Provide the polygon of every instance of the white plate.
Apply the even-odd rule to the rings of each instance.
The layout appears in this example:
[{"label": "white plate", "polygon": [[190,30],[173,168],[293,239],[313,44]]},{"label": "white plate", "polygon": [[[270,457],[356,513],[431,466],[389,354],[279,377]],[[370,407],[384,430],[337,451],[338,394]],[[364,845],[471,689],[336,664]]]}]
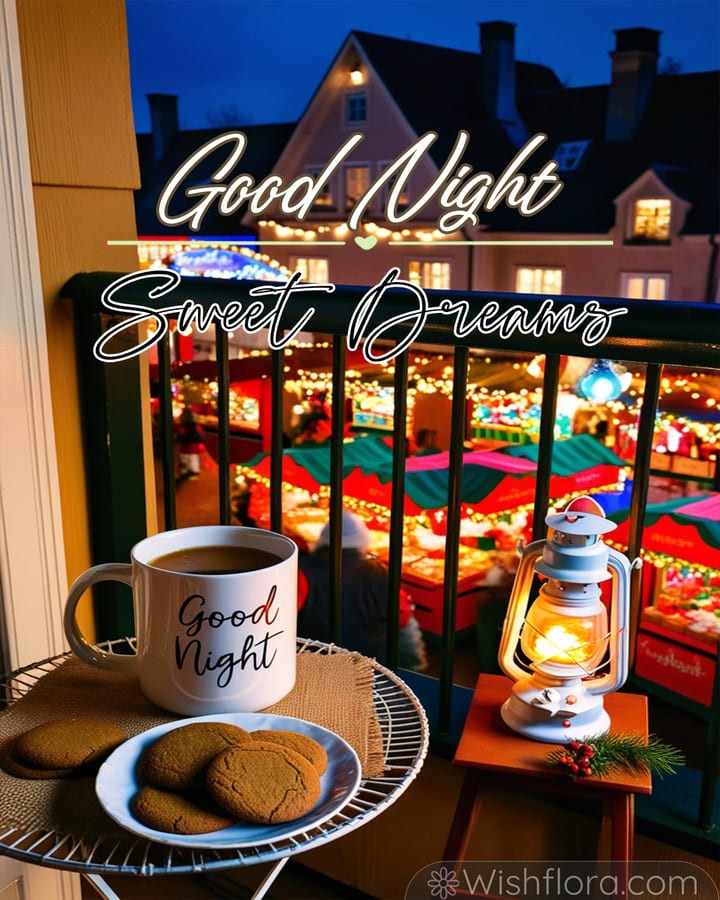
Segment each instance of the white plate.
[{"label": "white plate", "polygon": [[[357,790],[361,777],[360,762],[354,750],[340,737],[327,729],[296,718],[264,714],[239,713],[188,718],[152,728],[126,741],[115,750],[100,768],[96,780],[96,793],[101,804],[111,818],[130,832],[153,841],[181,847],[229,849],[262,845],[306,831],[330,818],[347,803]],[[320,798],[311,811],[299,819],[276,825],[260,825],[242,822],[218,831],[194,835],[178,835],[148,828],[135,818],[130,807],[131,799],[143,783],[139,770],[138,761],[145,748],[162,735],[178,727],[204,721],[219,721],[239,726],[249,731],[264,729],[281,729],[299,732],[319,741],[328,754],[328,767],[322,777]]]}]

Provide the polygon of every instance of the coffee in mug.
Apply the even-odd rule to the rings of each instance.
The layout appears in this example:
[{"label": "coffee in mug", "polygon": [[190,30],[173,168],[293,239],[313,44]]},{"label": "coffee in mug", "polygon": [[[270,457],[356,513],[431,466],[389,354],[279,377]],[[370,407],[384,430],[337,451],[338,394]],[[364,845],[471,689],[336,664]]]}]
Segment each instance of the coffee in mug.
[{"label": "coffee in mug", "polygon": [[276,564],[282,560],[278,555],[264,550],[241,547],[209,546],[174,551],[151,561],[152,567],[175,572],[200,575],[223,574],[230,574],[265,568]]},{"label": "coffee in mug", "polygon": [[[297,595],[297,545],[285,536],[261,529],[236,526],[199,526],[160,533],[142,540],[131,549],[131,564],[113,563],[94,566],[81,575],[69,589],[65,611],[65,632],[75,654],[89,664],[116,671],[137,673],[143,694],[164,709],[186,715],[258,711],[278,701],[289,692],[295,683]],[[135,655],[111,654],[89,643],[78,628],[75,614],[78,600],[92,583],[115,580],[132,586],[136,639]]]}]

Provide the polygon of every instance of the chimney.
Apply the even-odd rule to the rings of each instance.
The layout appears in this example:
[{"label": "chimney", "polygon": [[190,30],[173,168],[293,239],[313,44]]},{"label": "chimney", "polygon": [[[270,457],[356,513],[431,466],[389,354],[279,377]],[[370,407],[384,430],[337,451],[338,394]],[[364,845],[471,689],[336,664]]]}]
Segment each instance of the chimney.
[{"label": "chimney", "polygon": [[515,25],[504,21],[480,22],[481,78],[482,98],[488,114],[503,127],[513,144],[518,147],[525,143],[529,135],[517,109],[516,101],[515,42],[514,36]]},{"label": "chimney", "polygon": [[170,146],[179,131],[177,95],[167,94],[148,94],[147,98],[150,106],[151,128],[154,160],[158,161],[166,155]]},{"label": "chimney", "polygon": [[609,89],[605,136],[607,141],[628,141],[634,138],[650,97],[657,71],[659,39],[661,32],[642,27],[615,30],[616,41],[615,51],[610,53],[612,60],[611,83]]}]

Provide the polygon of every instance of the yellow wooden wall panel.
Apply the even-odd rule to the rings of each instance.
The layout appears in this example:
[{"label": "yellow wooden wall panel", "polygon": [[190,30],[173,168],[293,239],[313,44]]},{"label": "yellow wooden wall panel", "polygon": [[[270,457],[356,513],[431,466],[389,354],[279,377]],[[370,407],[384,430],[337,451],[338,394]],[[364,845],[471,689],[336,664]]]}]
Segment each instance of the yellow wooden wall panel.
[{"label": "yellow wooden wall panel", "polygon": [[[79,271],[92,270],[131,271],[138,267],[133,247],[112,248],[107,246],[107,236],[117,228],[120,239],[133,237],[134,221],[132,192],[127,191],[35,186],[34,194],[37,229],[41,258],[41,277],[45,308],[53,409],[68,579],[72,580],[91,564],[87,518],[87,498],[79,403],[71,301],[59,298],[59,291],[70,276]],[[86,630],[92,627],[88,605],[80,610],[81,626]]]},{"label": "yellow wooden wall panel", "polygon": [[[124,0],[17,0],[17,14],[46,327],[68,580],[72,580],[91,563],[86,486],[71,304],[58,296],[61,287],[75,272],[89,270],[133,271],[138,267],[133,248],[109,249],[107,239],[135,239],[136,233],[132,190],[140,183],[131,102]],[[89,605],[82,612],[83,628],[92,637]]]},{"label": "yellow wooden wall panel", "polygon": [[23,57],[23,77],[30,144],[33,183],[135,188],[140,185],[134,129],[132,120],[125,4],[120,0],[18,0],[17,7],[19,31]]}]

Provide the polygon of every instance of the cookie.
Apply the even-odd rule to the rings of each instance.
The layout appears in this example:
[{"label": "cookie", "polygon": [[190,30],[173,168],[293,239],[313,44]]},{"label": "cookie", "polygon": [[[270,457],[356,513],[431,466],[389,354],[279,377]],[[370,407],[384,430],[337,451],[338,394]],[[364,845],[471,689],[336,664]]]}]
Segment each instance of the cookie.
[{"label": "cookie", "polygon": [[19,778],[34,779],[44,779],[63,778],[76,772],[77,768],[63,768],[55,769],[38,767],[23,761],[19,756],[16,749],[17,738],[11,738],[3,743],[0,749],[0,767],[7,773]]},{"label": "cookie", "polygon": [[249,740],[249,733],[238,726],[219,722],[198,722],[182,726],[167,732],[150,745],[144,754],[142,765],[146,780],[155,787],[174,790],[204,787],[207,766],[219,752]]},{"label": "cookie", "polygon": [[234,824],[236,820],[222,810],[204,793],[179,793],[161,790],[148,786],[143,786],[131,799],[131,812],[142,824],[159,831],[188,835],[218,831]]},{"label": "cookie", "polygon": [[208,791],[221,807],[234,816],[258,824],[276,824],[291,821],[304,815],[314,807],[320,797],[320,776],[310,761],[293,750],[275,743],[253,740],[223,752],[210,763],[206,778]]},{"label": "cookie", "polygon": [[20,759],[34,767],[54,769],[74,768],[98,762],[117,746],[127,739],[127,735],[121,728],[106,720],[88,717],[74,717],[48,722],[33,728],[18,737],[15,744],[16,752]]},{"label": "cookie", "polygon": [[266,741],[288,747],[308,759],[315,766],[320,776],[326,771],[328,761],[327,753],[320,743],[308,736],[300,733],[284,730],[264,730],[251,731],[250,736],[255,740]]}]

